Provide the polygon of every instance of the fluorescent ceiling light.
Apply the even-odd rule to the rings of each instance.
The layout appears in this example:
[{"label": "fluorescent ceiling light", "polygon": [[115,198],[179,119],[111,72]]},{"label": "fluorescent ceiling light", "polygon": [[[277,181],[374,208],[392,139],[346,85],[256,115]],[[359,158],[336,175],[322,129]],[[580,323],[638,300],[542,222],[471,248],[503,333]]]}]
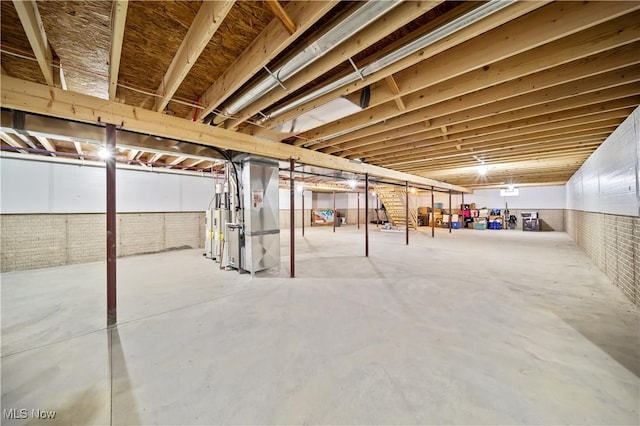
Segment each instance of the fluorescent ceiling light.
[{"label": "fluorescent ceiling light", "polygon": [[306,131],[348,116],[358,112],[363,108],[344,98],[340,97],[329,102],[284,123],[274,128],[275,131],[283,133],[301,133]]}]

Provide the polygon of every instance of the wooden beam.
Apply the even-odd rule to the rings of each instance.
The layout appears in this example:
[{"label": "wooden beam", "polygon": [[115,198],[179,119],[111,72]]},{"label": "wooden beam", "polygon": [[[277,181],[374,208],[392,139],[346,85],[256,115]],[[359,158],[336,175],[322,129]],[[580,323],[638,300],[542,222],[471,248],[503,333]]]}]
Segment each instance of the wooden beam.
[{"label": "wooden beam", "polygon": [[[441,117],[481,106],[480,110],[487,116],[508,111],[544,104],[548,102],[631,83],[635,82],[640,80],[640,67],[635,65],[598,74],[591,72],[599,67],[607,68],[611,64],[615,66],[616,58],[603,58],[599,61],[594,60],[593,64],[584,61],[560,67],[555,73],[545,72],[471,93],[467,95],[425,107],[388,120],[384,123],[378,125],[371,131],[376,132],[410,125],[424,120],[424,116],[435,117]],[[592,103],[591,98],[585,97],[583,106]],[[628,94],[637,93],[637,87],[626,90],[636,90]],[[325,145],[333,145],[330,139]],[[530,87],[529,83],[541,84]],[[463,113],[464,116],[469,117],[468,113]],[[475,119],[480,116],[470,116]],[[357,131],[360,135],[365,132]],[[560,82],[565,84],[554,85]]]},{"label": "wooden beam", "polygon": [[[9,145],[15,148],[26,148],[26,147],[22,140],[15,135],[13,134],[0,131],[0,139]],[[19,152],[25,153],[28,151],[21,150]]]},{"label": "wooden beam", "polygon": [[[557,54],[546,57],[526,53],[527,60],[522,64],[523,58],[511,59],[513,68],[500,67],[476,68],[486,63],[484,57],[479,57],[475,60],[457,60],[458,68],[454,68],[454,57],[450,57],[453,51],[444,53],[441,57],[448,58],[446,63],[437,60],[427,61],[431,67],[419,76],[424,86],[424,81],[447,82],[447,90],[442,92],[438,91],[439,86],[430,86],[411,93],[403,98],[408,111],[413,111],[438,102],[522,77],[554,67],[558,67],[569,62],[566,58]],[[548,23],[535,21],[540,32],[530,42],[539,44],[546,43],[558,38],[578,31],[572,25],[590,26],[590,22],[602,20],[609,11],[607,4],[595,3],[601,6],[594,9],[578,9],[570,16],[574,19],[563,20],[558,18],[555,13],[550,15],[559,19]],[[354,128],[369,125],[401,115],[399,111],[388,102],[352,115],[335,123],[326,124],[306,133],[311,141]],[[528,40],[520,40],[520,45],[509,36],[521,31],[514,27],[507,34],[497,33],[510,42],[502,45],[501,50],[492,45],[491,53],[508,57],[516,55],[526,49]],[[640,28],[632,26],[630,31],[626,31],[623,35],[629,35],[627,43],[637,40],[640,33]],[[640,17],[640,12],[624,17],[630,22],[636,22]],[[588,44],[583,43],[583,49],[587,55],[579,55],[580,59],[593,52]],[[628,63],[636,63],[638,59],[631,51],[627,56],[631,55]],[[548,9],[543,8],[533,13],[544,12]],[[520,23],[528,27],[529,20]],[[450,79],[448,75],[457,75],[456,79]],[[411,91],[411,87],[403,86],[407,92]],[[463,74],[475,68],[469,75]],[[631,6],[640,7],[639,3]],[[464,56],[471,56],[470,51]],[[547,19],[551,18],[547,15],[543,15]],[[615,30],[620,32],[619,27]]]},{"label": "wooden beam", "polygon": [[50,86],[54,86],[54,78],[52,66],[53,56],[44,28],[35,0],[12,0],[15,8],[28,39],[32,49],[46,82]]},{"label": "wooden beam", "polygon": [[[428,63],[428,58],[453,47],[521,16],[543,6],[547,1],[537,2],[517,2],[487,17],[456,32],[454,36],[445,38],[417,52],[367,76],[361,81],[357,81],[324,95],[274,119],[269,124],[272,128],[326,103],[338,97],[356,93],[363,88],[414,65],[424,61]],[[447,22],[436,17],[432,30]],[[410,35],[400,40],[401,45],[411,41]],[[255,135],[262,136],[260,128],[252,129]],[[452,19],[445,14],[443,18]],[[371,60],[377,59],[375,55]]]},{"label": "wooden beam", "polygon": [[0,75],[8,75],[7,71],[4,68],[0,63]]},{"label": "wooden beam", "polygon": [[135,149],[130,149],[128,155],[127,153],[127,158],[128,162],[132,161],[135,159],[139,152],[139,150]]},{"label": "wooden beam", "polygon": [[[596,11],[592,10],[578,9],[583,15],[582,19],[548,23],[543,19],[549,16],[542,13],[550,11],[551,5],[533,13],[440,54],[426,61],[395,74],[395,79],[401,83],[403,96],[446,80],[454,84],[468,84],[490,78],[494,85],[508,77],[515,78],[544,69],[554,67],[611,49],[635,42],[640,39],[640,28],[635,24],[640,18],[640,11],[633,11],[617,18],[609,18],[610,9],[604,8]],[[373,107],[391,100],[397,95],[387,90],[372,91],[369,106]],[[534,37],[521,38],[517,31],[526,25],[540,26],[541,32]],[[578,31],[573,25],[579,25],[583,27],[589,23],[589,18],[600,20],[608,18],[611,20]],[[492,45],[491,53],[483,55],[478,52],[486,45]],[[497,73],[505,73],[505,78],[496,81]],[[456,80],[451,79],[465,74],[465,78]],[[562,10],[556,12],[563,14]]]},{"label": "wooden beam", "polygon": [[361,174],[367,173],[379,177],[402,181],[407,181],[416,186],[434,186],[459,192],[469,192],[466,188],[366,164],[352,162],[346,159],[316,152],[285,144],[275,144],[250,136],[160,113],[77,93],[49,87],[35,83],[6,76],[0,89],[2,105],[6,108],[87,123],[116,124],[126,130],[209,146],[232,150],[282,160],[293,158],[300,163]]},{"label": "wooden beam", "polygon": [[609,122],[597,123],[584,127],[585,130],[568,129],[561,133],[555,135],[553,131],[536,133],[519,137],[514,137],[482,143],[469,142],[461,145],[462,150],[457,150],[455,146],[449,147],[416,149],[408,153],[402,153],[366,158],[369,163],[387,166],[405,163],[420,161],[420,156],[428,157],[432,161],[444,158],[464,157],[472,153],[476,155],[503,150],[515,151],[520,148],[540,144],[547,144],[547,147],[552,147],[554,142],[561,141],[576,141],[597,136],[608,136],[623,120],[613,120]]},{"label": "wooden beam", "polygon": [[582,135],[569,138],[561,138],[548,142],[540,141],[535,145],[531,144],[516,150],[512,150],[507,147],[495,148],[491,150],[479,151],[469,151],[462,153],[440,155],[433,157],[423,154],[415,154],[423,157],[403,161],[397,160],[377,161],[372,163],[387,167],[390,166],[397,168],[422,166],[447,168],[455,164],[468,163],[478,165],[476,157],[481,158],[486,164],[508,161],[506,160],[527,154],[534,153],[538,155],[548,154],[559,148],[567,151],[583,150],[585,146],[598,145],[607,138],[610,132],[605,132],[592,135],[588,135],[584,133]]},{"label": "wooden beam", "polygon": [[[575,107],[566,103],[566,100],[552,102],[534,107],[521,109],[485,117],[476,118],[472,113],[467,116],[468,121],[453,122],[448,128],[451,133],[456,135],[455,139],[464,132],[470,132],[474,135],[495,133],[517,128],[525,128],[546,123],[552,125],[556,122],[579,117],[593,116],[605,112],[610,112],[624,110],[640,105],[640,95],[619,98],[614,100],[590,98],[594,103],[589,105]],[[366,146],[366,152],[372,152],[408,143],[415,142],[437,136],[437,132],[433,130],[423,130],[419,122],[409,127],[404,136],[397,129],[370,136],[371,143],[365,138],[347,142],[342,145],[343,149],[355,150],[359,152],[357,148]],[[580,104],[580,96],[573,98]],[[598,93],[599,97],[607,93]]]},{"label": "wooden beam", "polygon": [[405,111],[406,107],[402,101],[401,92],[397,84],[397,83],[392,75],[391,75],[384,78],[391,91],[396,97],[393,98],[397,106],[400,111]]},{"label": "wooden beam", "polygon": [[153,164],[154,163],[155,163],[165,154],[161,153],[157,153],[153,155],[148,162]]},{"label": "wooden beam", "polygon": [[289,32],[292,36],[296,31],[296,25],[281,5],[278,0],[265,0],[265,1],[272,11],[273,13],[281,22]]},{"label": "wooden beam", "polygon": [[189,160],[185,162],[184,167],[187,168],[195,167],[197,165],[206,160],[202,159],[194,159],[189,161]]},{"label": "wooden beam", "polygon": [[112,8],[111,25],[110,55],[109,60],[109,82],[108,95],[110,101],[116,99],[118,77],[125,26],[128,7],[128,0],[114,0]]},{"label": "wooden beam", "polygon": [[83,159],[84,157],[84,153],[80,142],[74,141],[73,143],[76,151],[79,157]]},{"label": "wooden beam", "polygon": [[286,80],[285,84],[286,90],[278,86],[239,113],[239,118],[227,120],[226,128],[234,129],[249,118],[287,96],[292,92],[302,87],[311,81],[337,66],[378,41],[382,38],[387,36],[438,5],[442,1],[438,1],[405,2],[397,6],[386,14],[381,20],[374,25],[367,26],[353,37],[340,44],[340,48],[331,50],[308,67]]},{"label": "wooden beam", "polygon": [[[289,34],[277,18],[271,21],[246,49],[208,89],[200,96],[200,103],[204,106],[198,113],[198,121],[202,120],[280,53],[337,4],[338,0],[309,2],[305,1],[291,1],[285,7],[285,11],[297,25],[295,33]],[[193,110],[188,118],[195,116]]]},{"label": "wooden beam", "polygon": [[166,72],[156,92],[156,96],[154,111],[162,111],[169,102],[211,39],[222,23],[234,4],[236,0],[202,2],[197,14],[187,33]]},{"label": "wooden beam", "polygon": [[170,162],[168,164],[172,166],[176,165],[184,161],[187,157],[183,156],[180,156]]},{"label": "wooden beam", "polygon": [[55,157],[56,148],[54,144],[45,137],[39,136],[34,136],[37,141],[53,156]]},{"label": "wooden beam", "polygon": [[569,113],[539,116],[535,119],[521,120],[465,131],[459,131],[449,135],[455,142],[438,144],[438,135],[417,134],[392,140],[383,145],[370,146],[365,150],[359,151],[359,155],[369,158],[387,154],[397,154],[428,146],[435,148],[446,146],[460,146],[459,140],[463,140],[465,144],[476,141],[489,141],[512,136],[523,136],[535,132],[552,130],[558,133],[571,126],[589,124],[605,120],[626,118],[633,110],[633,105],[624,108],[588,114],[588,108],[586,107],[575,110],[569,110]]}]

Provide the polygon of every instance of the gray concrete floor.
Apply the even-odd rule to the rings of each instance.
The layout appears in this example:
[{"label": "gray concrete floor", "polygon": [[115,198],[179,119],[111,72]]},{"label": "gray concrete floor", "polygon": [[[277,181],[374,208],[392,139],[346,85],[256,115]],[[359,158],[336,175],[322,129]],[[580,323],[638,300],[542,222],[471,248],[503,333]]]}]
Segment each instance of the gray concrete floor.
[{"label": "gray concrete floor", "polygon": [[589,424],[639,424],[640,314],[564,233],[525,233],[518,231],[437,230],[436,238],[412,231],[410,247],[404,245],[404,234],[372,231],[370,257],[365,259],[363,230],[345,228],[307,228],[306,239],[297,234],[297,279],[288,280],[288,238],[283,234],[283,269],[251,276],[221,271],[197,249],[119,259],[118,328],[105,330],[105,264],[101,262],[2,274],[2,409],[28,409],[27,420],[3,420],[3,424],[36,424],[31,409],[56,410],[57,416],[41,424]]}]

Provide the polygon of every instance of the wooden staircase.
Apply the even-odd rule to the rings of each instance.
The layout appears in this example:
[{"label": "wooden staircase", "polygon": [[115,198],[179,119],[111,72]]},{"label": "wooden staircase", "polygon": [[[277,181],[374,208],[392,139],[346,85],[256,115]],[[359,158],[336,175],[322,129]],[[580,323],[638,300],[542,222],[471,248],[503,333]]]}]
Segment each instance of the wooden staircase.
[{"label": "wooden staircase", "polygon": [[[377,185],[374,189],[385,208],[389,219],[394,227],[407,227],[405,210],[406,202],[406,188],[386,185]],[[417,229],[418,217],[418,211],[415,199],[410,193],[409,198],[409,229]]]}]

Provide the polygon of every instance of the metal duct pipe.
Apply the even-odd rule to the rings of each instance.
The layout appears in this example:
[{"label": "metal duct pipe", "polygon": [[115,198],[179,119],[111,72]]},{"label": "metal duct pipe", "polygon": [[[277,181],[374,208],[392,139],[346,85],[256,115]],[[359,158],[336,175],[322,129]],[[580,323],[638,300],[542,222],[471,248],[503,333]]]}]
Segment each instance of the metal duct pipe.
[{"label": "metal duct pipe", "polygon": [[[230,103],[223,111],[223,115],[231,115],[235,114],[296,74],[300,71],[367,26],[400,4],[403,0],[390,0],[386,1],[369,1],[349,16],[344,19],[310,45],[297,54],[287,63],[278,69],[272,72],[240,97]],[[218,124],[226,119],[218,115],[212,123]]]},{"label": "metal duct pipe", "polygon": [[261,119],[260,124],[273,119],[302,105],[341,87],[356,81],[363,77],[370,75],[450,35],[512,4],[516,0],[492,0],[466,14],[409,43],[389,54],[363,67],[359,73],[355,71],[329,84],[271,112]]}]

